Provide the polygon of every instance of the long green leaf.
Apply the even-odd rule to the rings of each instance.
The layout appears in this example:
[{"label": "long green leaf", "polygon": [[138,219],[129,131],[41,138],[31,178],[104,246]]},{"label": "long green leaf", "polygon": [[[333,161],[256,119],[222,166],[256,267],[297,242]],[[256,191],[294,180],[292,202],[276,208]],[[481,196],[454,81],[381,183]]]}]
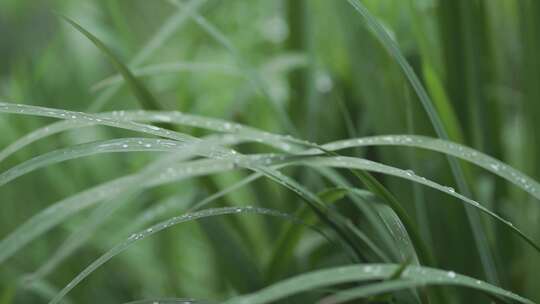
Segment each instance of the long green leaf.
[{"label": "long green leaf", "polygon": [[[212,161],[205,160],[172,166],[171,163],[181,158],[177,155],[171,158],[157,161],[149,165],[140,173],[122,177],[91,188],[60,201],[48,207],[27,221],[0,241],[0,263],[5,261],[29,242],[50,229],[68,217],[103,200],[108,199],[135,191],[140,191],[144,188],[199,175],[204,175],[222,170],[232,170],[235,166],[227,161]],[[193,146],[187,149],[205,149],[205,146]],[[190,156],[189,150],[185,150],[183,156]]]},{"label": "long green leaf", "polygon": [[[87,241],[104,222],[106,222],[113,214],[132,200],[134,198],[129,196],[121,199],[118,203],[112,202],[106,202],[100,205],[89,217],[86,221],[79,225],[75,231],[63,242],[50,258],[35,271],[25,278],[25,284],[31,284],[42,278],[53,271],[61,262],[71,255]],[[193,194],[181,196],[175,196],[174,199],[169,200],[169,204],[165,203],[158,206],[161,210],[172,211],[166,208],[170,205],[177,207],[181,204],[186,204],[191,200]],[[141,228],[135,225],[144,223],[150,221],[160,214],[151,209],[155,212],[144,212],[140,217],[145,221],[137,220],[126,228],[130,231],[135,231]],[[177,204],[171,204],[172,201]]]},{"label": "long green leaf", "polygon": [[[192,141],[195,139],[187,135],[172,131],[165,130],[158,127],[150,126],[127,121],[121,121],[108,118],[99,118],[95,115],[38,107],[0,103],[0,111],[22,114],[54,117],[62,119],[69,119],[81,121],[96,121],[101,124],[165,137],[182,141]],[[483,207],[475,201],[457,193],[452,189],[437,184],[417,176],[410,172],[389,167],[364,160],[358,160],[347,158],[343,158],[339,161],[333,160],[333,164],[341,167],[348,168],[347,164],[353,164],[357,165],[355,169],[365,170],[366,166],[371,170],[376,169],[388,174],[395,174],[401,177],[413,180],[424,184],[452,195],[462,200],[472,206],[478,208],[496,218],[516,232],[530,244],[534,247],[538,249],[537,245],[516,228],[509,222],[502,219]],[[250,163],[242,165],[262,173],[266,176],[297,193],[305,200],[309,202],[312,207],[319,208],[325,205],[315,196],[303,187],[274,170],[264,167],[250,167]],[[238,164],[242,158],[233,151],[223,149],[219,147],[208,152],[208,156],[214,158],[227,158],[232,159]],[[342,237],[347,240],[347,237],[342,230]],[[335,226],[334,229],[344,229]],[[332,225],[332,219],[328,223]],[[270,158],[269,163],[273,162]],[[318,211],[322,212],[323,208]]]},{"label": "long green leaf", "polygon": [[189,145],[189,143],[158,139],[148,138],[126,138],[120,139],[98,141],[72,146],[68,148],[59,149],[54,151],[37,156],[14,167],[0,174],[0,187],[15,179],[32,171],[58,163],[77,158],[105,153],[126,152],[167,152],[182,151],[182,147]]},{"label": "long green leaf", "polygon": [[[438,137],[445,140],[450,140],[447,131],[429,96],[414,71],[401,52],[397,43],[393,40],[376,19],[359,0],[347,0],[364,19],[367,25],[375,34],[375,35],[386,48],[399,65],[418,96],[423,107],[427,114]],[[480,253],[480,256],[483,267],[490,281],[494,282],[498,282],[498,278],[495,266],[493,255],[488,245],[484,230],[481,224],[478,216],[472,209],[465,207],[466,214],[472,230],[476,245]],[[466,182],[465,175],[459,163],[452,157],[448,157],[451,170],[459,190],[467,196],[471,197],[471,192]]]},{"label": "long green leaf", "polygon": [[367,160],[348,157],[339,157],[329,158],[317,157],[301,162],[308,165],[317,166],[319,165],[351,169],[351,168],[382,173],[399,177],[413,181],[435,189],[459,199],[468,205],[479,210],[495,219],[517,234],[534,248],[540,252],[540,246],[534,242],[531,238],[527,236],[510,222],[502,218],[477,202],[456,192],[453,188],[441,185],[425,178],[417,175],[413,172],[396,168]]},{"label": "long green leaf", "polygon": [[[334,295],[329,296],[320,300],[317,304],[334,304],[350,302],[356,299],[365,298],[370,298],[379,295],[399,291],[406,289],[410,289],[432,284],[435,285],[440,285],[434,282],[425,282],[425,280],[416,280],[401,279],[397,280],[391,280],[368,284],[364,286],[353,288],[339,292]],[[469,287],[468,285],[464,285],[462,286]],[[481,282],[477,284],[483,284]]]},{"label": "long green leaf", "polygon": [[[155,64],[133,69],[133,74],[136,76],[142,76],[161,75],[167,73],[175,73],[184,71],[195,72],[220,72],[225,74],[238,76],[239,71],[232,66],[224,64],[196,62],[171,62],[169,63]],[[123,78],[119,75],[114,75],[104,79],[92,86],[91,90],[96,91],[113,85],[123,83]]]},{"label": "long green leaf", "polygon": [[[491,172],[509,181],[530,194],[535,198],[540,199],[540,184],[525,174],[498,160],[474,149],[449,141],[424,136],[412,135],[386,135],[384,136],[377,136],[354,139],[343,140],[323,145],[324,148],[332,151],[355,147],[370,146],[374,145],[379,146],[399,146],[420,148],[439,152],[459,158],[465,161],[470,162]],[[318,152],[312,149],[313,154]]]},{"label": "long green leaf", "polygon": [[[245,303],[254,304],[259,304],[270,303],[293,295],[302,292],[313,290],[320,288],[345,283],[353,283],[377,280],[384,280],[390,278],[401,265],[395,264],[367,264],[365,265],[345,266],[315,271],[297,276],[280,282],[248,295],[242,296],[228,300],[224,304],[241,304]],[[487,283],[450,271],[444,271],[432,268],[416,266],[409,266],[400,278],[417,283],[415,286],[429,285],[441,285],[458,286],[470,288],[497,296],[517,301],[521,303],[533,304],[533,302],[518,295]]]},{"label": "long green leaf", "polygon": [[[536,198],[540,200],[540,184],[520,171],[479,151],[450,141],[415,135],[387,135],[343,140],[322,145],[326,150],[335,151],[349,148],[376,145],[406,146],[426,149],[450,155],[475,164],[503,178],[519,187]],[[313,144],[305,141],[266,132],[222,120],[175,112],[131,111],[116,112],[100,114],[99,117],[131,121],[131,120],[155,122],[167,122],[189,126],[198,127],[221,132],[229,132],[249,138],[253,138],[285,151],[300,151],[295,145],[313,146]],[[86,121],[69,120],[58,122],[29,134],[3,150],[0,154],[0,160],[4,159],[32,142],[58,132],[80,127],[99,124],[97,120]],[[305,154],[321,153],[315,149]]]},{"label": "long green leaf", "polygon": [[208,209],[193,213],[184,214],[167,220],[154,225],[142,231],[132,234],[129,238],[112,248],[93,262],[78,275],[63,289],[48,303],[55,304],[60,302],[64,296],[68,293],[90,274],[102,265],[117,255],[129,248],[133,244],[161,231],[182,223],[211,217],[235,214],[256,214],[290,219],[294,219],[290,215],[273,210],[263,208],[251,207],[229,207],[223,208]]},{"label": "long green leaf", "polygon": [[179,0],[170,0],[171,3],[181,8],[185,8],[185,10],[195,22],[199,25],[214,39],[226,49],[228,50],[237,62],[242,72],[256,90],[262,93],[266,100],[269,101],[270,105],[287,131],[293,134],[297,134],[296,129],[290,118],[279,101],[272,97],[268,90],[266,83],[263,80],[256,69],[252,68],[250,64],[246,61],[239,51],[224,33],[223,33],[216,27],[190,7],[184,7]]},{"label": "long green leaf", "polygon": [[85,36],[108,57],[111,62],[120,73],[138,100],[145,109],[156,110],[161,108],[158,102],[148,90],[131,72],[113,52],[101,41],[98,38],[71,19],[65,16],[61,17]]},{"label": "long green leaf", "polygon": [[[178,30],[188,22],[187,14],[183,11],[179,10],[168,18],[153,36],[140,50],[130,62],[130,67],[136,67],[143,63],[157,50]],[[107,89],[96,98],[91,104],[88,109],[88,112],[95,112],[101,110],[119,90],[120,86],[116,85]],[[206,3],[206,0],[192,0],[185,5],[197,11],[202,5]]]}]

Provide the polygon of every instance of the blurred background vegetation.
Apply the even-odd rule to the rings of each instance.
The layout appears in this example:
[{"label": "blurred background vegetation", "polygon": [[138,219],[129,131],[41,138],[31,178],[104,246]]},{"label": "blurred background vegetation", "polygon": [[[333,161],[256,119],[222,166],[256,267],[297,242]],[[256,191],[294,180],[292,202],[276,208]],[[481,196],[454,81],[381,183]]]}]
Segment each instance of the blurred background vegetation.
[{"label": "blurred background vegetation", "polygon": [[[125,84],[115,89],[114,67],[91,42],[59,18],[55,12],[70,17],[102,40],[154,93],[162,110],[173,110],[230,120],[276,133],[292,135],[320,143],[361,136],[389,134],[417,134],[436,136],[425,112],[396,61],[370,31],[348,1],[306,0],[241,1],[237,0],[151,1],[138,0],[56,1],[1,0],[0,7],[0,97],[14,102],[88,112],[136,109],[141,108]],[[367,8],[374,14],[397,44],[425,86],[447,128],[450,138],[500,159],[536,179],[540,178],[540,135],[538,120],[540,116],[540,4],[533,0],[363,0]],[[285,267],[271,272],[268,266],[273,247],[287,222],[255,216],[239,216],[184,224],[148,239],[110,261],[68,296],[73,303],[120,303],[143,298],[178,297],[217,300],[259,289],[282,278],[310,270],[346,263],[344,254],[309,231]],[[211,176],[153,188],[134,196],[117,198],[129,201],[89,234],[87,242],[39,280],[26,284],[23,279],[50,259],[61,244],[96,214],[90,209],[72,218],[24,248],[0,267],[0,303],[44,303],[95,258],[129,234],[129,224],[143,212],[164,203],[172,207],[152,222],[181,213],[196,202],[247,175],[245,171]],[[486,280],[540,302],[540,259],[530,246],[487,217],[480,218],[495,265],[497,279],[487,278],[464,208],[455,199],[395,178],[376,175],[413,217],[435,258],[436,266]],[[8,234],[33,215],[54,202],[101,183],[139,170],[155,156],[147,153],[97,155],[50,166],[0,187],[0,238]],[[512,222],[540,243],[540,209],[536,199],[488,172],[466,165],[467,181],[473,197]],[[414,171],[440,183],[455,187],[447,160],[438,153],[399,147],[368,147],[348,153]],[[35,143],[1,162],[2,171],[30,158],[58,148],[96,140],[134,136],[133,132],[95,126],[68,132]],[[293,194],[264,179],[221,198],[215,205],[257,205],[294,213],[302,204]],[[54,120],[8,115],[0,115],[0,148]],[[310,170],[286,170],[315,193],[323,190],[325,182]],[[450,302],[483,303],[489,300],[475,292],[450,289]],[[147,45],[157,41],[166,26],[172,33],[150,52]],[[269,151],[256,145],[245,145],[242,150],[253,153]],[[207,133],[196,129],[179,129],[201,137]],[[310,295],[289,303],[308,303]],[[353,220],[360,216],[347,214]]]}]

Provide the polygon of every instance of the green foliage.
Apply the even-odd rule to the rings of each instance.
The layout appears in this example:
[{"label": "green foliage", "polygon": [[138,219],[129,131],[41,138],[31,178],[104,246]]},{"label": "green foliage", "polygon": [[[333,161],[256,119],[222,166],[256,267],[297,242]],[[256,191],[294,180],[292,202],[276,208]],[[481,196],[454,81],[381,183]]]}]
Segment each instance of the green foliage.
[{"label": "green foliage", "polygon": [[339,0],[220,1],[206,0],[53,2],[18,3],[10,0],[0,5],[0,63],[0,210],[0,303],[510,303],[539,303],[540,204],[537,121],[538,29],[538,5],[533,1]]}]

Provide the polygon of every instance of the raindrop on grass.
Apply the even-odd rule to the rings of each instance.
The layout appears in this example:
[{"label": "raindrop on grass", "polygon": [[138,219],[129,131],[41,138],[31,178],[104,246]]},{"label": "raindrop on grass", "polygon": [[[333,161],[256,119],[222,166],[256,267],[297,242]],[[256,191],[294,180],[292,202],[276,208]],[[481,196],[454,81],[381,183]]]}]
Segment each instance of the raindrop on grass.
[{"label": "raindrop on grass", "polygon": [[327,93],[331,91],[333,87],[333,82],[331,78],[328,74],[323,72],[320,72],[316,74],[315,85],[317,90],[322,93]]}]

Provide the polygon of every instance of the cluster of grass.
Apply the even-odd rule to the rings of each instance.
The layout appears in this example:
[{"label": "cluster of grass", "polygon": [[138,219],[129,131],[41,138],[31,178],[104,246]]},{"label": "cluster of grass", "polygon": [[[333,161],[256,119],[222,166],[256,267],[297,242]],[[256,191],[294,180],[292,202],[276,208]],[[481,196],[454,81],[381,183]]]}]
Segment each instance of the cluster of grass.
[{"label": "cluster of grass", "polygon": [[538,92],[538,4],[533,1],[340,0],[222,1],[215,0],[103,1],[85,3],[7,1],[0,5],[0,26],[9,29],[0,47],[0,131],[0,303],[499,303],[539,301],[540,189],[537,156],[540,140],[535,130],[540,109],[535,102]]}]

